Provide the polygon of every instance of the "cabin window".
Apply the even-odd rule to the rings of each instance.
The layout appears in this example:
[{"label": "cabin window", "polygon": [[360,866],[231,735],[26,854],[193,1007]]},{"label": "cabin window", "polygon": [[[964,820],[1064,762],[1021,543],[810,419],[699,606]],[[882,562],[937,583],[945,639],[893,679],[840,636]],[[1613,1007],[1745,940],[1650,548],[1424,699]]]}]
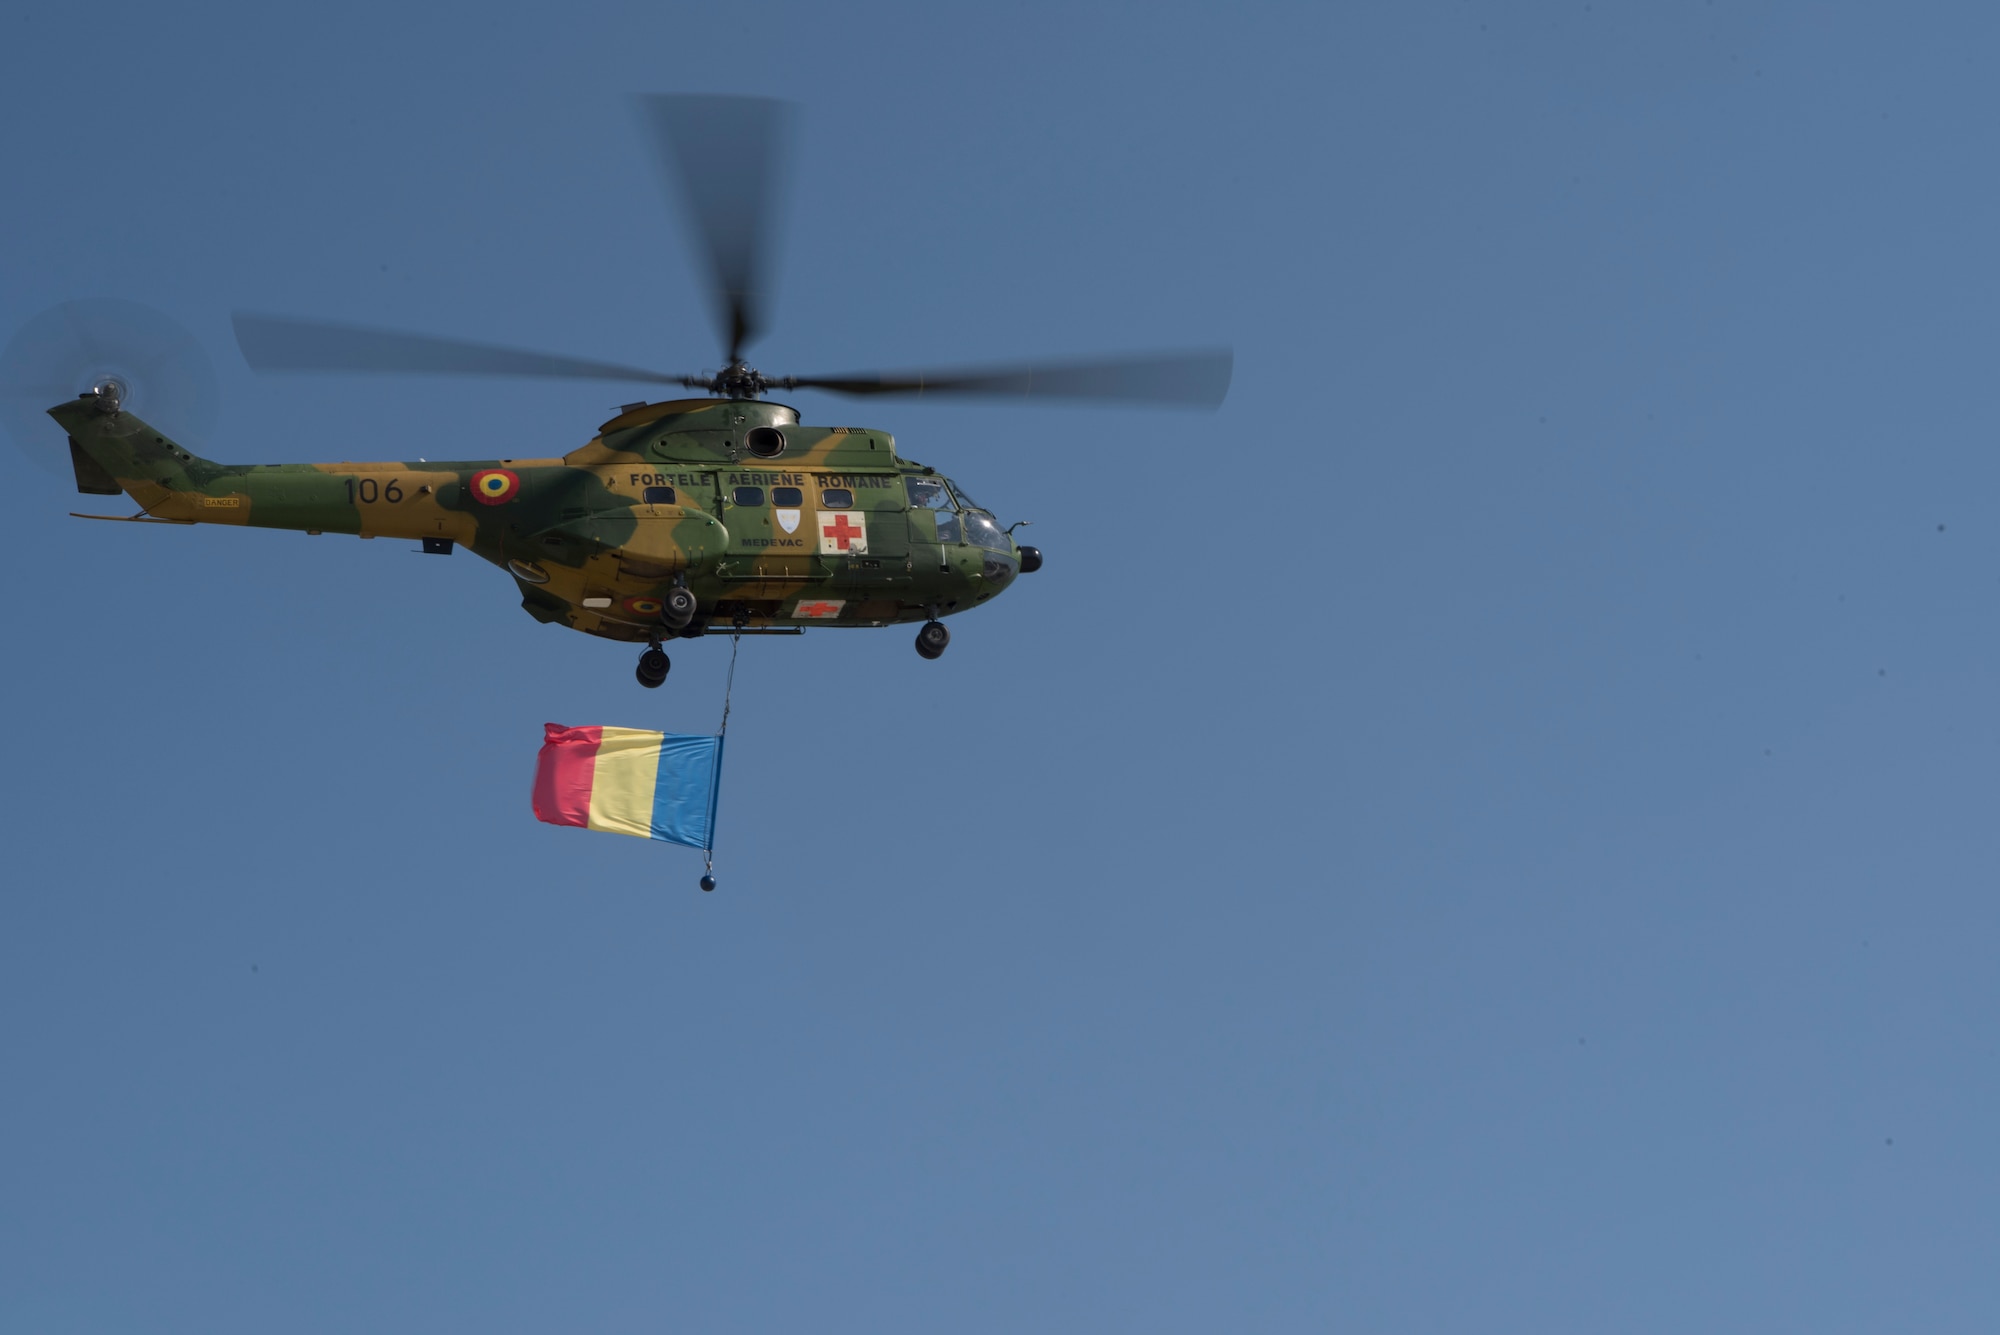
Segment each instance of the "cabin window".
[{"label": "cabin window", "polygon": [[672,505],[676,503],[675,491],[672,487],[658,486],[649,486],[644,489],[643,501],[646,505]]},{"label": "cabin window", "polygon": [[803,504],[803,490],[796,487],[775,487],[771,489],[771,501],[776,507],[795,508]]},{"label": "cabin window", "polygon": [[821,507],[829,509],[847,509],[853,507],[853,492],[847,488],[824,488],[821,492]]},{"label": "cabin window", "polygon": [[740,507],[761,506],[764,501],[764,493],[763,488],[754,486],[739,486],[734,489],[733,496],[733,503]]}]

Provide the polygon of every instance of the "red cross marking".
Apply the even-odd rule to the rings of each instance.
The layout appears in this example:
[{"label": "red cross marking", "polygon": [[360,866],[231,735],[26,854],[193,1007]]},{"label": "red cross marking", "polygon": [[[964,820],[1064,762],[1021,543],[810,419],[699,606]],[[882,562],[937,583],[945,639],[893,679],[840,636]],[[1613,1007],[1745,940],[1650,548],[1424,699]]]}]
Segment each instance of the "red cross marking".
[{"label": "red cross marking", "polygon": [[835,540],[840,550],[845,551],[850,550],[850,539],[865,537],[865,528],[850,526],[846,514],[837,514],[833,525],[823,526],[822,530],[824,535]]}]

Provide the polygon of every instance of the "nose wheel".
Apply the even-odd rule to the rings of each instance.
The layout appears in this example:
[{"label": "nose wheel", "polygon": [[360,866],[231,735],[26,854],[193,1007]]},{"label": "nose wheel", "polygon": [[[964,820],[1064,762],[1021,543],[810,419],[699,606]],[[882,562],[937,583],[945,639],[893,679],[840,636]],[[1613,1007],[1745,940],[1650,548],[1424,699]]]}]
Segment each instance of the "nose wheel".
[{"label": "nose wheel", "polygon": [[926,660],[934,660],[940,657],[950,642],[950,631],[940,622],[933,620],[926,623],[918,632],[915,642],[916,651]]},{"label": "nose wheel", "polygon": [[671,659],[656,645],[652,645],[641,655],[636,671],[636,678],[641,685],[651,689],[663,685],[671,669]]}]

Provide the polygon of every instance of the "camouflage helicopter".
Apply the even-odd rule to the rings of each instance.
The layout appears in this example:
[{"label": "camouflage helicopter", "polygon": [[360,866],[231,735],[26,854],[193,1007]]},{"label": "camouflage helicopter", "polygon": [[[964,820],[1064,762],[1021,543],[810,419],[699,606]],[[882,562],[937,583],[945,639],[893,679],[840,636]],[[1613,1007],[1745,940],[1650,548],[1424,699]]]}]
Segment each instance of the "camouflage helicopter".
[{"label": "camouflage helicopter", "polygon": [[943,618],[989,601],[1043,561],[955,482],[899,453],[893,436],[876,428],[805,425],[794,408],[764,399],[773,390],[815,389],[850,395],[1017,396],[1121,400],[1214,408],[1228,390],[1231,354],[1209,351],[1118,360],[909,372],[768,378],[743,359],[764,326],[762,303],[778,172],[791,112],[786,103],[741,97],[660,96],[639,99],[640,116],[700,238],[728,363],[717,373],[695,376],[354,326],[238,312],[233,323],[244,358],[258,371],[351,371],[501,374],[674,384],[700,395],[626,404],[586,444],[560,457],[451,462],[224,465],[207,461],[127,408],[136,381],[170,379],[159,331],[136,336],[115,317],[93,323],[61,308],[17,337],[0,369],[0,390],[11,403],[67,375],[66,399],[44,410],[67,432],[75,485],[84,494],[129,495],[140,508],[128,521],[224,524],[419,540],[424,552],[448,555],[459,546],[508,571],[535,620],[645,647],[635,674],[645,687],[661,686],[672,667],[663,643],[726,628],[738,633],[797,634],[805,627],[917,624],[916,651],[935,660],[950,642]]}]

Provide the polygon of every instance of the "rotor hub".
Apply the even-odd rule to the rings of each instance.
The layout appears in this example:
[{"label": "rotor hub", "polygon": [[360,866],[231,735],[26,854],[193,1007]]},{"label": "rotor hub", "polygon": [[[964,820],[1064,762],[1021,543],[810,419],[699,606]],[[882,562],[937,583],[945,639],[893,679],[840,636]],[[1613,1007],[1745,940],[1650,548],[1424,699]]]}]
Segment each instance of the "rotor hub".
[{"label": "rotor hub", "polygon": [[755,400],[774,388],[793,388],[794,382],[791,377],[779,378],[767,377],[755,368],[739,359],[712,376],[702,377],[684,377],[682,383],[693,388],[700,388],[733,400]]},{"label": "rotor hub", "polygon": [[94,379],[89,394],[96,399],[99,411],[108,414],[118,413],[129,394],[129,385],[121,378],[115,375],[102,375]]},{"label": "rotor hub", "polygon": [[730,398],[754,399],[762,395],[768,386],[765,377],[754,368],[738,359],[717,375],[716,388]]}]

